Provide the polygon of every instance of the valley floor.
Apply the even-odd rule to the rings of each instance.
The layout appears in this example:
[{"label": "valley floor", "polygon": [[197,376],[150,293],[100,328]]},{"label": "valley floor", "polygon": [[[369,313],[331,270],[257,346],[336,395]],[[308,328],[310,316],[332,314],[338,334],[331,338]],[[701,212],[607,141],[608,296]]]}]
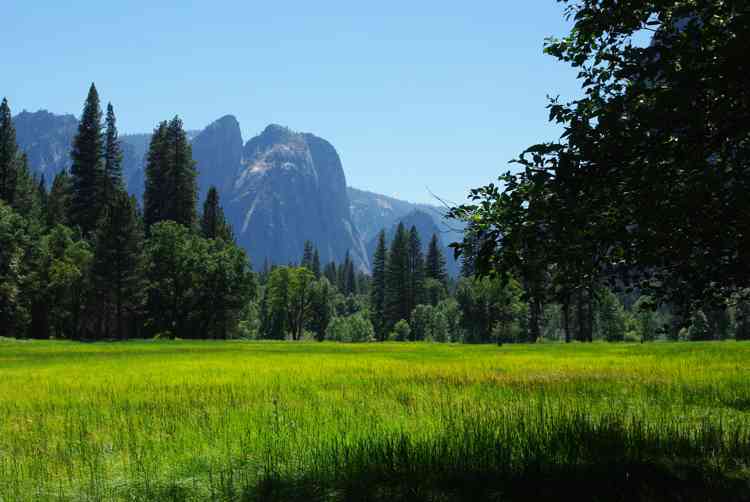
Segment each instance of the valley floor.
[{"label": "valley floor", "polygon": [[481,346],[400,343],[368,344],[162,341],[84,344],[68,342],[0,341],[0,500],[541,500],[561,500],[567,493],[579,500],[750,500],[750,342]]}]

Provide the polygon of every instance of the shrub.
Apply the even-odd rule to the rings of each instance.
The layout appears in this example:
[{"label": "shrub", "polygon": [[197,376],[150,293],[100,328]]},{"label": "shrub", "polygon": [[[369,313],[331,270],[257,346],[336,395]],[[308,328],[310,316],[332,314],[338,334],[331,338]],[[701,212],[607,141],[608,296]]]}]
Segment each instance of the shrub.
[{"label": "shrub", "polygon": [[345,342],[367,342],[374,341],[374,329],[372,324],[369,319],[362,314],[359,313],[344,317],[336,317],[331,320],[326,330],[326,340]]},{"label": "shrub", "polygon": [[389,336],[389,341],[410,341],[411,329],[408,322],[402,319],[397,322],[394,326],[393,330]]}]

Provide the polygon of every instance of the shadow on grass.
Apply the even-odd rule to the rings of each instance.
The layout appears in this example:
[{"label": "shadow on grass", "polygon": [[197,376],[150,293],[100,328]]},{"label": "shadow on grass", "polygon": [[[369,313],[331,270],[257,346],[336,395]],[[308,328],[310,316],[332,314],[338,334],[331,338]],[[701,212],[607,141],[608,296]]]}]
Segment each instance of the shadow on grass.
[{"label": "shadow on grass", "polygon": [[695,469],[673,470],[654,464],[611,466],[590,465],[573,468],[561,467],[511,476],[501,473],[481,472],[436,476],[409,477],[389,475],[382,472],[362,472],[359,477],[351,477],[328,483],[313,479],[286,480],[277,478],[266,478],[255,487],[243,493],[240,499],[250,501],[321,501],[325,500],[364,501],[557,501],[565,500],[586,501],[618,501],[743,502],[750,501],[750,483],[745,479],[716,476],[707,477],[705,472]]}]

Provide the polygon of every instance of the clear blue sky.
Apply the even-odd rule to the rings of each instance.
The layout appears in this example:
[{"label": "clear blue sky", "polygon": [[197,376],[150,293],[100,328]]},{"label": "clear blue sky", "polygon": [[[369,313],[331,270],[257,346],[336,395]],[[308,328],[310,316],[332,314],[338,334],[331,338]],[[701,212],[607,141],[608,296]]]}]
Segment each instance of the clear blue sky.
[{"label": "clear blue sky", "polygon": [[110,2],[4,1],[0,36],[0,95],[7,96],[14,111],[42,109],[79,116],[89,83],[95,81],[103,100],[114,104],[121,132],[149,132],[158,121],[180,114],[189,129],[199,129],[226,113],[238,117],[246,140],[273,122],[322,136],[333,143],[342,158],[349,185],[414,201],[432,201],[427,189],[449,200],[462,201],[469,188],[492,181],[525,146],[559,136],[559,130],[547,123],[546,94],[571,98],[579,93],[574,71],[541,52],[546,35],[564,36],[570,25],[562,18],[562,8],[555,0],[497,1],[390,1],[184,2]]}]

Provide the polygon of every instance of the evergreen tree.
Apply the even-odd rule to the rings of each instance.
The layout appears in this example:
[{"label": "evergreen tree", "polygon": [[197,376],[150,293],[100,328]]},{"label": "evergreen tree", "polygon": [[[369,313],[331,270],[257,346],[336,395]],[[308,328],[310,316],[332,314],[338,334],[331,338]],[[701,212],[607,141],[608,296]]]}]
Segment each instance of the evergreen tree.
[{"label": "evergreen tree", "polygon": [[208,192],[204,203],[201,224],[201,229],[204,237],[210,239],[220,239],[226,242],[234,242],[233,233],[230,226],[226,221],[223,210],[219,201],[219,195],[215,186],[211,186]]},{"label": "evergreen tree", "polygon": [[37,184],[37,198],[39,202],[40,206],[40,214],[42,218],[42,221],[46,221],[47,208],[48,202],[48,193],[46,187],[46,182],[44,174],[42,174]]},{"label": "evergreen tree", "polygon": [[29,168],[26,154],[22,154],[20,160],[16,174],[16,186],[14,192],[14,200],[11,205],[18,213],[36,223],[42,223],[42,204],[38,187],[38,182],[32,174]]},{"label": "evergreen tree", "polygon": [[354,267],[353,260],[349,259],[345,269],[346,273],[346,295],[356,295],[358,292],[358,287]]},{"label": "evergreen tree", "polygon": [[388,332],[400,320],[406,321],[410,316],[408,293],[409,289],[409,236],[402,223],[399,223],[390,248],[386,268],[385,307],[385,327]]},{"label": "evergreen tree", "polygon": [[109,205],[115,193],[123,188],[122,173],[122,152],[116,125],[116,120],[112,105],[108,103],[105,122],[106,126],[105,139],[104,168],[101,188],[102,194],[102,205]]},{"label": "evergreen tree", "polygon": [[0,198],[9,204],[13,204],[15,190],[18,165],[18,150],[16,140],[16,133],[12,121],[11,111],[8,104],[7,99],[4,98],[0,104]]},{"label": "evergreen tree", "polygon": [[422,252],[421,241],[416,227],[412,226],[409,233],[408,250],[408,278],[407,306],[409,314],[418,304],[422,303],[424,295],[424,261]]},{"label": "evergreen tree", "polygon": [[173,202],[172,213],[169,218],[188,227],[192,227],[195,223],[197,218],[196,212],[197,192],[197,172],[195,166],[195,162],[192,158],[192,150],[183,127],[182,120],[175,116],[170,122],[167,131],[167,140],[173,153],[172,172],[172,198]]},{"label": "evergreen tree", "polygon": [[77,134],[73,141],[71,175],[72,187],[71,210],[70,218],[71,224],[80,228],[83,235],[89,235],[94,229],[100,213],[101,194],[100,189],[104,169],[103,160],[104,146],[102,141],[101,124],[102,115],[99,98],[95,85],[92,82],[84,107]]},{"label": "evergreen tree", "polygon": [[66,169],[56,175],[53,181],[48,197],[46,211],[46,224],[50,228],[58,224],[64,225],[68,225],[68,215],[70,211],[71,187],[71,181]]},{"label": "evergreen tree", "polygon": [[152,133],[147,156],[147,163],[145,169],[145,183],[143,200],[144,206],[144,224],[148,232],[153,224],[167,219],[167,207],[169,194],[168,179],[169,169],[168,148],[166,140],[167,121],[162,121]]},{"label": "evergreen tree", "polygon": [[446,270],[446,260],[440,248],[438,238],[436,234],[433,234],[429,244],[428,251],[425,263],[425,277],[435,279],[447,287],[447,280],[448,276]]},{"label": "evergreen tree", "polygon": [[345,295],[356,294],[356,282],[353,263],[350,257],[349,250],[347,250],[343,264],[338,269],[338,282],[337,282],[339,291]]},{"label": "evergreen tree", "polygon": [[312,271],[316,278],[316,280],[321,278],[321,269],[320,258],[319,253],[317,248],[315,248],[313,253],[312,266]]},{"label": "evergreen tree", "polygon": [[169,121],[160,123],[152,136],[147,159],[144,199],[144,220],[147,230],[154,224],[161,221],[170,220],[188,227],[192,228],[196,221],[196,212],[197,188],[195,162],[192,158],[192,151],[181,121],[178,116]]},{"label": "evergreen tree", "polygon": [[142,250],[143,244],[142,227],[138,217],[135,199],[130,197],[124,190],[118,189],[114,194],[110,203],[105,210],[97,230],[94,262],[92,271],[98,299],[102,302],[103,309],[100,313],[104,321],[105,334],[110,332],[110,311],[114,312],[114,334],[119,339],[125,338],[124,319],[126,312],[132,315],[139,308],[143,286],[141,276]]},{"label": "evergreen tree", "polygon": [[386,266],[387,256],[385,232],[383,229],[378,236],[378,241],[373,260],[371,296],[370,295],[372,321],[377,338],[382,341],[387,337],[387,332],[385,328],[385,311],[386,289]]},{"label": "evergreen tree", "polygon": [[323,276],[328,279],[329,282],[333,285],[338,285],[338,274],[337,267],[334,261],[330,261],[325,267],[323,272]]},{"label": "evergreen tree", "polygon": [[303,256],[301,262],[301,266],[306,268],[312,272],[313,252],[313,246],[312,241],[306,240],[304,244]]}]

